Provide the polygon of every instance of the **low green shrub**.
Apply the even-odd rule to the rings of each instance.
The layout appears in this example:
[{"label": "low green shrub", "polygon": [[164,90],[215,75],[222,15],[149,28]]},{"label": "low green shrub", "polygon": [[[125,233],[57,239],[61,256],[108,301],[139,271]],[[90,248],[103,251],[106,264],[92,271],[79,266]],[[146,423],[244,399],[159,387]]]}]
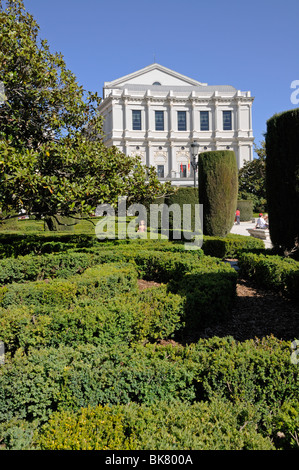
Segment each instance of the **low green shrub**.
[{"label": "low green shrub", "polygon": [[91,254],[75,252],[64,253],[36,256],[28,255],[16,258],[8,258],[0,261],[0,285],[16,282],[33,281],[58,277],[63,278],[67,278],[75,274],[80,274],[88,267],[93,264],[93,258]]},{"label": "low green shrub", "polygon": [[34,445],[34,435],[37,430],[38,426],[38,422],[29,422],[24,420],[13,419],[5,422],[0,423],[0,432],[1,450],[32,450]]},{"label": "low green shrub", "polygon": [[170,405],[165,400],[150,406],[131,403],[125,406],[98,406],[94,408],[84,408],[76,413],[67,411],[54,414],[48,423],[44,425],[36,437],[36,446],[43,450],[191,450],[271,450],[275,449],[269,437],[264,437],[258,430],[258,414],[252,406],[240,403],[237,407],[214,399],[211,403],[197,403],[192,405],[176,401]]},{"label": "low green shrub", "polygon": [[1,307],[6,308],[15,305],[21,304],[31,306],[32,308],[39,309],[43,306],[48,306],[53,307],[59,305],[70,306],[75,302],[77,298],[83,296],[105,298],[114,296],[122,292],[128,292],[137,288],[137,274],[134,268],[131,264],[122,264],[108,263],[96,267],[88,268],[83,274],[73,276],[66,280],[57,279],[40,281],[35,281],[21,284],[13,283],[0,288]]},{"label": "low green shrub", "polygon": [[73,248],[81,248],[90,247],[95,245],[99,242],[94,235],[82,234],[47,233],[25,233],[0,233],[0,258],[23,256],[29,254],[40,254],[64,251]]},{"label": "low green shrub", "polygon": [[273,425],[272,435],[276,448],[286,450],[294,449],[299,450],[299,404],[298,399],[292,399],[294,400],[289,400],[283,403],[277,414],[274,416],[272,425]]},{"label": "low green shrub", "polygon": [[248,199],[249,200],[244,200],[238,199],[237,202],[237,209],[241,210],[240,211],[240,221],[249,221],[252,219],[253,215],[253,201]]},{"label": "low green shrub", "polygon": [[163,253],[165,258],[166,254],[176,255],[188,259],[197,260],[203,256],[202,250],[197,250],[187,253],[182,244],[175,244],[168,242],[152,241],[140,243],[136,240],[131,243],[106,243],[83,249],[73,249],[65,252],[40,255],[28,255],[0,260],[0,285],[15,282],[33,281],[59,277],[64,279],[77,274],[81,274],[87,268],[99,264],[110,262],[120,262],[133,259],[140,252],[146,256],[146,251],[150,251],[155,257],[158,252]]},{"label": "low green shrub", "polygon": [[180,253],[175,253],[159,252],[147,250],[140,250],[139,252],[134,254],[134,258],[130,253],[126,260],[132,260],[136,266],[140,278],[165,283],[174,278],[178,279],[182,278],[183,274],[197,267],[201,267],[204,262],[204,258],[200,252],[196,251]]},{"label": "low green shrub", "polygon": [[16,258],[20,256],[31,255],[38,255],[55,253],[59,253],[71,250],[75,250],[84,251],[90,249],[99,250],[109,248],[121,247],[131,249],[148,249],[174,251],[184,251],[184,244],[180,241],[173,242],[166,239],[120,239],[99,241],[94,234],[84,234],[42,233],[21,233],[0,233],[0,258]]},{"label": "low green shrub", "polygon": [[255,250],[261,251],[265,251],[265,248],[263,240],[251,237],[233,234],[230,234],[225,237],[218,237],[204,236],[203,241],[202,249],[205,255],[209,255],[215,257],[223,259],[224,258],[238,258],[243,252],[247,252]]},{"label": "low green shrub", "polygon": [[217,259],[206,256],[202,260],[200,264],[184,274],[182,279],[172,278],[168,285],[169,290],[182,296],[185,300],[185,314],[184,318],[186,331],[194,331],[194,329],[198,329],[223,321],[229,317],[236,294],[237,272],[228,264],[224,263]]},{"label": "low green shrub", "polygon": [[198,365],[198,373],[197,377],[198,383],[197,399],[207,400],[216,395],[237,403],[241,401],[256,404],[268,414],[269,409],[282,405],[287,398],[298,397],[299,375],[298,365],[292,364],[290,343],[271,336],[262,339],[250,340],[239,343],[232,338],[212,338],[208,340],[201,340],[189,348],[189,353]]},{"label": "low green shrub", "polygon": [[289,258],[283,258],[277,255],[269,255],[249,253],[244,253],[239,257],[240,276],[252,280],[262,287],[282,292],[295,299],[299,299],[299,262]]},{"label": "low green shrub", "polygon": [[197,401],[211,401],[214,396],[231,402],[236,405],[241,402],[256,405],[264,417],[268,415],[270,409],[281,407],[283,403],[298,396],[299,372],[297,365],[290,363],[290,345],[271,337],[259,341],[249,340],[239,344],[230,338],[213,338],[209,340],[202,340],[185,348],[181,346],[160,346],[156,344],[136,345],[129,347],[127,343],[119,343],[109,346],[102,344],[97,346],[85,344],[72,347],[63,345],[38,349],[29,349],[28,354],[24,355],[22,350],[17,350],[13,358],[8,355],[0,370],[0,422],[14,419],[39,420],[45,423],[54,411],[70,409],[77,411],[80,407],[123,404],[131,402],[151,404],[163,399],[169,402],[170,407],[173,400],[178,399],[192,404]]},{"label": "low green shrub", "polygon": [[184,307],[184,299],[180,296],[166,291],[166,285],[158,288],[148,289],[139,293],[129,293],[125,295],[118,295],[111,299],[103,300],[99,303],[97,299],[90,299],[80,300],[79,304],[74,304],[70,308],[60,307],[52,307],[47,313],[35,315],[33,309],[27,306],[13,307],[0,310],[0,339],[5,343],[5,352],[14,355],[20,347],[27,353],[29,348],[54,347],[61,345],[75,346],[81,344],[104,345],[108,346],[124,342],[130,343],[172,338],[177,330],[181,329],[183,325]]},{"label": "low green shrub", "polygon": [[13,358],[7,356],[0,370],[0,422],[16,419],[25,419],[29,422],[36,419],[45,423],[54,411],[66,409],[77,410],[81,407],[95,406],[101,404],[124,404],[133,402],[150,404],[165,398],[170,403],[176,399],[191,402],[195,399],[194,372],[190,364],[178,356],[169,354],[165,349],[156,351],[156,345],[146,347],[140,346],[129,348],[127,344],[118,343],[111,346],[78,345],[74,348],[68,346],[50,347],[42,349],[30,349],[26,356],[22,350],[17,351]]}]

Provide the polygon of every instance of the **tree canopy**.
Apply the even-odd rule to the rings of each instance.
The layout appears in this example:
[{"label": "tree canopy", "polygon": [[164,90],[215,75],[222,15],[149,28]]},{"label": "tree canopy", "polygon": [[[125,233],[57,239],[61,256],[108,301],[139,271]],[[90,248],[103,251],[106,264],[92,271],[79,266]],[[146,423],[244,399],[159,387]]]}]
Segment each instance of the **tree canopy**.
[{"label": "tree canopy", "polygon": [[102,138],[102,118],[98,113],[98,106],[101,100],[96,93],[87,92],[78,84],[75,76],[66,66],[62,54],[51,52],[47,41],[39,38],[39,26],[30,13],[26,12],[22,0],[8,0],[4,2],[0,0],[0,78],[4,86],[4,103],[0,105],[0,207],[7,214],[24,208],[28,214],[33,214],[37,217],[51,217],[58,214],[68,216],[93,213],[97,205],[103,203],[116,204],[118,196],[127,196],[129,202],[149,203],[158,195],[166,193],[171,189],[169,184],[160,184],[154,168],[145,168],[138,157],[134,158],[127,156],[114,147],[108,149],[104,144]]},{"label": "tree canopy", "polygon": [[265,182],[266,174],[266,158],[265,141],[262,141],[259,148],[255,144],[255,151],[258,157],[249,162],[246,162],[243,167],[239,171],[239,199],[251,199],[253,202],[254,209],[258,211],[265,210],[266,206],[266,180]]}]

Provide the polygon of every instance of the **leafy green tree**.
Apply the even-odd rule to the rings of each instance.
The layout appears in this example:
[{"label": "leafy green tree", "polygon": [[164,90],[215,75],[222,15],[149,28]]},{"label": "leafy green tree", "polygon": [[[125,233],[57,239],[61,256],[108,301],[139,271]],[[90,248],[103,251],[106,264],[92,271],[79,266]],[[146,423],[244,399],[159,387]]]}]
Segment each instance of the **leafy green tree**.
[{"label": "leafy green tree", "polygon": [[38,148],[43,142],[56,141],[63,135],[72,134],[85,128],[87,124],[95,115],[99,99],[97,95],[88,94],[88,102],[84,101],[84,88],[78,85],[74,74],[68,70],[61,54],[57,53],[51,53],[47,41],[38,39],[39,26],[31,15],[24,10],[23,0],[7,0],[5,9],[1,0],[0,1],[0,78],[4,85],[6,100],[4,105],[0,106],[0,136],[10,138],[14,147]]},{"label": "leafy green tree", "polygon": [[97,111],[100,99],[96,93],[87,93],[78,85],[74,74],[67,69],[61,53],[51,54],[47,41],[38,39],[39,28],[32,16],[24,10],[23,0],[6,0],[6,9],[0,0],[0,76],[5,88],[5,101],[0,107],[0,207],[7,217],[23,208],[30,214],[34,214],[37,218],[45,217],[49,227],[53,227],[53,218],[60,216],[75,217],[79,215],[93,213],[97,205],[103,203],[116,204],[119,196],[128,196],[128,202],[145,203],[151,202],[159,195],[169,191],[170,184],[161,185],[153,168],[147,168],[142,165],[140,159],[128,157],[114,147],[108,149],[101,140],[102,128],[102,120]]},{"label": "leafy green tree", "polygon": [[265,141],[261,141],[261,147],[255,146],[255,151],[258,157],[249,162],[246,162],[243,167],[239,171],[239,193],[238,198],[246,200],[251,199],[253,202],[254,211],[262,211],[266,210],[266,202],[267,204],[266,195],[266,158]]}]

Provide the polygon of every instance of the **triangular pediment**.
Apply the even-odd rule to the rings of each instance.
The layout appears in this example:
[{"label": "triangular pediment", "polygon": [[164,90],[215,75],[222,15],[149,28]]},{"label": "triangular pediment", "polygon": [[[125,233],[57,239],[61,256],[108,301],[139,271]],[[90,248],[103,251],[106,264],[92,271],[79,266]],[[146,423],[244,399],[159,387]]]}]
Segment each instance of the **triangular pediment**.
[{"label": "triangular pediment", "polygon": [[123,87],[126,85],[150,85],[159,84],[163,86],[193,86],[206,85],[206,83],[202,83],[198,81],[176,72],[161,65],[156,63],[155,63],[128,75],[119,78],[113,81],[109,82],[105,82],[104,86],[109,88],[118,87]]}]

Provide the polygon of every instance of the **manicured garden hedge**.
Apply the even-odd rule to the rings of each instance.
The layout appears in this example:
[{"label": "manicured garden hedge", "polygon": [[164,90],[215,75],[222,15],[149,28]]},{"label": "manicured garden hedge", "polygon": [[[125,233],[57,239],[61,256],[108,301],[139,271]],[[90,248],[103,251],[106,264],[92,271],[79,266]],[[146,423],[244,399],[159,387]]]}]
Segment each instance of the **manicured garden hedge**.
[{"label": "manicured garden hedge", "polygon": [[[119,241],[91,244],[84,248],[77,247],[76,236],[71,247],[60,253],[38,254],[2,259],[0,263],[0,340],[5,344],[5,363],[0,365],[0,444],[8,449],[240,449],[296,448],[294,427],[299,414],[298,403],[299,368],[289,360],[292,352],[289,344],[272,337],[238,342],[231,337],[202,339],[195,343],[183,345],[187,335],[230,316],[236,292],[237,272],[219,258],[238,253],[242,274],[252,279],[263,262],[263,270],[259,275],[272,288],[279,289],[282,285],[289,292],[298,292],[298,263],[270,256],[259,241],[246,237],[227,237],[223,240],[206,238],[207,245],[202,250],[186,251],[183,244],[160,241]],[[140,279],[162,283],[156,287],[140,291],[137,286]],[[206,255],[209,249],[218,257]],[[246,252],[251,246],[255,254]]]},{"label": "manicured garden hedge", "polygon": [[202,249],[205,254],[223,259],[224,258],[238,258],[243,252],[256,251],[265,251],[265,246],[263,240],[247,236],[238,235],[230,234],[225,237],[216,237],[204,236],[203,241]]},{"label": "manicured garden hedge", "polygon": [[240,221],[249,221],[252,219],[253,215],[253,204],[252,200],[243,200],[239,199],[237,202],[237,209],[241,210],[240,211]]},{"label": "manicured garden hedge", "polygon": [[53,307],[59,305],[70,307],[75,302],[82,297],[95,298],[99,299],[112,297],[122,292],[136,291],[137,276],[137,272],[131,264],[122,265],[113,263],[88,268],[82,275],[76,275],[66,280],[55,279],[46,281],[39,281],[24,283],[14,283],[0,288],[0,305],[4,308],[16,305],[26,305],[32,308],[34,312],[41,312],[45,308]]},{"label": "manicured garden hedge", "polygon": [[59,252],[72,248],[84,248],[95,245],[98,242],[94,235],[62,234],[53,233],[37,233],[33,234],[19,233],[0,233],[0,258],[23,256],[29,254],[37,254]]},{"label": "manicured garden hedge", "polygon": [[277,255],[271,255],[248,253],[243,253],[239,259],[240,276],[250,279],[257,283],[259,286],[281,292],[294,299],[299,300],[299,262],[289,258],[284,258]]},{"label": "manicured garden hedge", "polygon": [[97,299],[82,298],[69,308],[65,305],[43,306],[43,313],[40,308],[37,316],[31,306],[12,306],[0,310],[0,323],[1,339],[5,344],[6,352],[14,355],[20,347],[26,352],[31,347],[58,347],[62,345],[72,346],[88,344],[95,345],[109,345],[123,343],[137,343],[145,341],[156,341],[160,339],[172,338],[176,332],[184,327],[184,312],[185,302],[183,297],[167,291],[166,286],[162,286],[135,293],[119,294],[112,298],[102,298],[100,303]]},{"label": "manicured garden hedge", "polygon": [[[181,236],[183,228],[188,231],[195,232],[195,205],[199,205],[198,198],[198,189],[191,187],[180,187],[172,194],[164,198],[165,209],[162,215],[162,227],[171,229],[169,234],[172,238],[176,237],[176,233]],[[177,205],[181,214],[179,227],[176,223],[176,221],[171,210],[168,214],[167,208],[173,205]],[[190,210],[190,217],[188,226],[183,227],[183,214],[185,209],[184,206],[185,204]],[[197,216],[199,219],[199,209]]]},{"label": "manicured garden hedge", "polygon": [[238,173],[235,152],[226,150],[224,151],[212,151],[200,153],[198,157],[198,171],[199,203],[203,205],[203,234],[213,236],[226,236],[230,231],[233,226],[237,202],[238,186]]},{"label": "manicured garden hedge", "polygon": [[[245,404],[240,404],[236,407],[216,399],[209,403],[203,402],[190,405],[179,401],[173,402],[170,407],[166,401],[161,401],[151,406],[133,404],[113,406],[98,406],[94,408],[84,408],[76,413],[64,412],[56,413],[42,429],[40,434],[37,438],[37,444],[41,449],[52,450],[107,450],[111,449],[128,450],[174,450],[178,451],[187,450],[273,450],[274,446],[268,437],[264,437],[257,430],[258,415],[253,406]],[[177,454],[171,458],[178,458]],[[93,431],[98,428],[97,434]],[[181,459],[178,463],[184,463]]]},{"label": "manicured garden hedge", "polygon": [[[270,235],[272,242],[275,247],[290,250],[294,247],[299,237],[299,108],[273,115],[267,122],[266,145],[266,184]],[[288,216],[288,221],[286,225],[284,216]]]},{"label": "manicured garden hedge", "polygon": [[[122,291],[133,290],[137,277],[164,283],[169,283],[169,289],[172,293],[181,295],[185,301],[185,316],[182,320],[187,328],[196,327],[202,327],[206,324],[226,318],[230,311],[235,294],[237,274],[230,266],[214,258],[204,256],[201,250],[197,250],[190,252],[175,251],[171,252],[160,251],[124,249],[121,247],[104,250],[92,250],[88,253],[74,253],[70,252],[59,255],[40,256],[31,264],[26,257],[14,260],[15,264],[9,260],[3,260],[3,272],[2,279],[10,282],[16,279],[19,283],[7,284],[0,288],[0,305],[5,308],[11,305],[17,305],[22,301],[23,305],[28,305],[35,311],[46,312],[56,297],[56,305],[61,304],[69,306],[82,295],[89,296],[104,296],[105,289],[109,289],[109,295],[113,296]],[[118,265],[109,264],[105,267],[89,268],[85,271],[87,265],[91,266],[103,262],[130,263],[122,267],[123,275]],[[19,281],[45,276],[45,271],[54,278],[25,283]],[[63,273],[64,279],[54,279]],[[84,273],[72,275],[74,271]]]},{"label": "manicured garden hedge", "polygon": [[[173,413],[169,411],[173,425],[179,421],[186,431],[182,433],[182,445],[193,435],[192,445],[210,448],[246,448],[256,445],[263,449],[270,447],[270,437],[282,428],[288,428],[287,413],[281,407],[282,403],[292,405],[292,400],[297,396],[299,381],[298,367],[291,363],[289,345],[274,338],[266,338],[260,341],[252,339],[239,344],[230,338],[214,338],[184,347],[150,345],[131,347],[122,343],[109,346],[78,345],[74,348],[62,345],[57,348],[31,349],[26,356],[20,350],[0,370],[0,421],[5,423],[6,429],[15,427],[17,422],[24,420],[29,424],[34,422],[45,423],[52,417],[50,424],[41,430],[40,440],[35,438],[34,442],[40,442],[43,448],[74,448],[79,431],[86,439],[86,445],[100,446],[103,438],[101,431],[91,434],[91,423],[95,420],[96,407],[108,405],[112,415],[118,410],[115,406],[126,405],[127,410],[134,402],[142,414],[143,407],[148,407],[148,413],[156,414],[166,401],[170,410],[177,410],[178,420],[173,420]],[[145,445],[144,424],[140,423],[133,435],[124,432],[135,439],[124,442],[120,429],[115,432],[120,441],[111,441],[108,448],[129,445],[136,450]],[[188,407],[191,421],[192,411],[205,415],[203,422],[199,419],[184,425],[184,414]],[[167,430],[172,434],[170,425],[164,410],[162,428],[167,436]],[[197,440],[196,436],[203,436],[205,422],[210,431],[208,441]],[[240,433],[238,441],[236,427],[240,431],[245,422],[252,422],[246,434]],[[161,436],[148,444],[159,446]],[[107,425],[109,430],[112,417],[107,416]],[[287,445],[291,444],[291,435],[287,435]],[[277,417],[282,415],[286,418],[280,421]],[[171,440],[166,440],[166,445],[171,446]],[[191,435],[187,431],[190,425],[192,430]],[[90,413],[90,421],[84,418]],[[153,423],[153,432],[158,424]],[[69,433],[66,437],[67,422]],[[79,448],[85,444],[78,442]],[[97,435],[100,440],[96,445]],[[255,428],[258,434],[252,433]],[[90,409],[85,411],[81,407]]]}]

